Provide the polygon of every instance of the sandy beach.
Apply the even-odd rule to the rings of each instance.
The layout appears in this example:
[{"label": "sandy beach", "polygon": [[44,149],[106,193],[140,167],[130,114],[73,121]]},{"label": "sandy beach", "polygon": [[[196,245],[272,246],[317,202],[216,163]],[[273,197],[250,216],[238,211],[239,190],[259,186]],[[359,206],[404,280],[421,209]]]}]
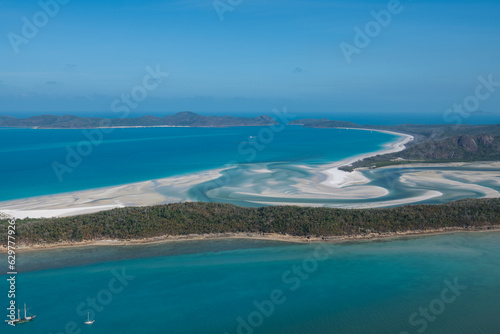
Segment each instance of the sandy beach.
[{"label": "sandy beach", "polygon": [[366,183],[367,179],[360,173],[356,171],[351,173],[339,170],[338,168],[342,166],[349,166],[358,161],[378,155],[399,152],[405,149],[405,145],[414,140],[413,136],[405,134],[382,130],[366,129],[355,129],[345,128],[352,130],[371,131],[375,131],[399,136],[399,140],[385,145],[383,149],[373,152],[352,157],[332,164],[323,172],[327,177],[327,179],[321,183],[331,187],[340,188],[355,184],[361,184]]},{"label": "sandy beach", "polygon": [[[458,227],[434,229],[398,232],[376,233],[361,234],[341,236],[309,237],[304,237],[270,233],[266,234],[250,233],[203,234],[178,235],[176,236],[168,235],[149,238],[122,240],[89,240],[78,242],[63,242],[47,244],[21,245],[17,249],[21,252],[68,248],[98,246],[117,246],[148,245],[175,242],[209,240],[234,239],[252,239],[257,240],[280,241],[290,243],[318,243],[322,242],[331,243],[337,243],[361,241],[373,241],[377,240],[410,237],[421,237],[433,235],[452,233],[470,233],[491,232],[500,231],[500,226],[495,226],[487,228],[466,229],[462,227]],[[5,253],[8,249],[0,244],[0,253]]]},{"label": "sandy beach", "polygon": [[[181,195],[175,196],[175,194],[184,194],[189,188],[198,183],[214,179],[220,176],[222,168],[194,174],[129,184],[125,185],[102,188],[23,199],[4,202],[0,203],[0,212],[15,218],[20,219],[28,217],[37,218],[62,217],[95,212],[128,206],[147,206],[167,203],[187,201],[187,197]],[[171,191],[172,196],[157,192],[162,186],[177,191]]]}]

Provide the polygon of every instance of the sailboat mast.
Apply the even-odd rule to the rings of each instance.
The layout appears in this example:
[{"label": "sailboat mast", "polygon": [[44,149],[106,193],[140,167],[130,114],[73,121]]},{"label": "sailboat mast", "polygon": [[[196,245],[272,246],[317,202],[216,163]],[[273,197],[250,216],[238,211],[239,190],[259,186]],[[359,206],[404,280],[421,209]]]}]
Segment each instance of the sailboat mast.
[{"label": "sailboat mast", "polygon": [[24,318],[26,319],[27,318],[26,305],[25,303],[24,305]]}]

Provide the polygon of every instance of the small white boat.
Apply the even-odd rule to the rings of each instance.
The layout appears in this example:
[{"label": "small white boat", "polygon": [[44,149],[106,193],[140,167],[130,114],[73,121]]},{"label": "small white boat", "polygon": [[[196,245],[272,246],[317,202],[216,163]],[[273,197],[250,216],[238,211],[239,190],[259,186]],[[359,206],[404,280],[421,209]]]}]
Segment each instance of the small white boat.
[{"label": "small white boat", "polygon": [[90,317],[88,312],[88,320],[84,322],[84,324],[89,325],[93,324],[95,321],[96,320],[92,320],[91,322]]}]

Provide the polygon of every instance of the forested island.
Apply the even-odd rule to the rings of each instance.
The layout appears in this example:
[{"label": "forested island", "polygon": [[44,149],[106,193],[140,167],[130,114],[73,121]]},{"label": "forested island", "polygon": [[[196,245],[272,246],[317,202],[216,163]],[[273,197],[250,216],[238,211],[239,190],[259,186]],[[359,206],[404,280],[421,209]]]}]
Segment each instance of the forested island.
[{"label": "forested island", "polygon": [[24,127],[33,128],[64,129],[96,128],[105,127],[143,127],[166,126],[199,127],[219,127],[242,126],[266,126],[278,124],[278,122],[269,116],[261,116],[252,118],[244,117],[220,116],[204,116],[191,112],[186,111],[162,117],[152,116],[144,116],[136,118],[104,118],[82,117],[67,115],[62,116],[46,115],[30,117],[22,119],[9,116],[0,116],[0,127]]},{"label": "forested island", "polygon": [[[169,204],[147,207],[127,207],[91,214],[61,218],[17,220],[16,225],[16,242],[17,246],[43,245],[56,243],[107,240],[116,240],[121,241],[170,236],[242,234],[265,235],[274,234],[305,238],[314,238],[322,240],[338,237],[368,236],[374,237],[396,233],[423,233],[442,230],[479,230],[494,229],[500,226],[500,199],[469,199],[438,205],[414,205],[380,209],[352,209],[316,208],[289,206],[275,206],[255,208],[245,208],[227,204],[195,202]],[[0,232],[3,246],[7,245],[7,218],[0,221]]]},{"label": "forested island", "polygon": [[342,121],[334,121],[326,119],[299,119],[288,123],[292,125],[301,125],[306,127],[325,128],[345,128],[383,130],[407,134],[414,136],[414,140],[406,145],[406,149],[399,152],[374,156],[354,163],[348,166],[343,166],[339,169],[350,172],[356,168],[365,167],[373,168],[399,164],[418,163],[470,162],[475,161],[500,161],[500,124],[486,125],[449,124],[445,125],[430,125],[408,124],[390,126],[376,125],[360,125],[355,123]]}]

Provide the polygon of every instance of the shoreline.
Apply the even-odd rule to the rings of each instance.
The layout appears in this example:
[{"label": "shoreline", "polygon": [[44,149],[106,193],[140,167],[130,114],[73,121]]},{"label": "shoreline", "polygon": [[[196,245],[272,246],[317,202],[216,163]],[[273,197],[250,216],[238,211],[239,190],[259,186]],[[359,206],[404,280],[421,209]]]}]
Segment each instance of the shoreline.
[{"label": "shoreline", "polygon": [[[156,191],[156,187],[162,187],[174,184],[181,189],[190,187],[199,182],[205,182],[217,178],[225,168],[219,168],[164,178],[119,185],[49,195],[45,195],[27,198],[1,202],[0,215],[4,214],[18,219],[31,218],[48,218],[63,217],[94,213],[118,208],[148,206],[177,202],[190,201],[186,198],[176,197],[168,197]],[[30,208],[26,209],[29,201]]]},{"label": "shoreline", "polygon": [[218,128],[241,127],[266,127],[275,125],[277,124],[261,124],[257,125],[230,125],[218,126],[214,125],[210,126],[193,126],[171,125],[155,125],[133,126],[120,126],[98,127],[90,127],[82,128],[78,127],[74,128],[62,128],[40,127],[36,126],[28,127],[0,127],[4,129],[24,129],[47,130],[80,130],[103,129],[116,129],[139,128]]},{"label": "shoreline", "polygon": [[399,140],[385,144],[383,148],[377,151],[367,153],[358,155],[330,164],[329,167],[321,172],[322,174],[326,175],[326,180],[322,181],[321,184],[336,188],[340,188],[355,184],[365,183],[368,180],[358,171],[348,172],[342,171],[338,168],[345,166],[349,166],[358,161],[375,156],[399,152],[404,150],[406,147],[405,145],[414,140],[414,136],[406,134],[383,130],[369,129],[345,128],[337,128],[339,129],[373,131],[385,133],[399,136]]},{"label": "shoreline", "polygon": [[[37,196],[0,202],[0,212],[11,216],[17,219],[30,218],[44,218],[61,217],[92,213],[128,206],[146,206],[191,200],[185,196],[168,197],[156,191],[158,184],[162,186],[182,185],[178,188],[182,190],[199,183],[209,181],[221,176],[221,173],[228,167],[222,167],[208,170],[175,176],[126,184],[46,195]],[[356,173],[349,173],[338,170],[338,167],[369,157],[404,150],[405,144],[413,140],[413,136],[405,134],[383,130],[348,128],[343,129],[381,132],[399,136],[395,141],[385,144],[383,149],[372,152],[360,154],[321,166],[318,172],[320,176],[327,175],[327,180],[318,182],[332,188],[339,188],[334,182],[328,184],[329,175],[333,175],[333,180],[343,173],[356,177]],[[345,186],[346,182],[341,182],[341,186]]]},{"label": "shoreline", "polygon": [[[158,179],[120,185],[0,202],[0,211],[17,219],[63,217],[94,213],[124,207],[140,207],[183,202],[225,200],[228,192],[241,199],[240,206],[290,205],[308,207],[327,207],[349,209],[379,208],[414,204],[424,201],[436,201],[443,196],[451,200],[455,200],[450,188],[459,189],[469,192],[471,198],[500,198],[500,189],[493,184],[496,180],[500,180],[500,162],[479,162],[431,164],[410,164],[400,166],[398,178],[401,189],[409,193],[395,199],[384,197],[391,193],[392,185],[389,181],[384,184],[373,184],[365,170],[361,169],[350,172],[340,171],[338,167],[369,156],[402,150],[413,137],[409,135],[386,131],[399,137],[380,146],[377,151],[361,154],[331,163],[327,163],[315,166],[297,164],[293,166],[310,174],[306,177],[290,177],[283,186],[276,188],[271,174],[263,177],[263,173],[274,173],[267,163],[256,163],[243,167],[249,171],[248,186],[226,184],[219,181],[232,166],[228,166]],[[197,196],[192,190],[207,182],[214,182],[219,185],[222,194],[221,198],[208,196],[209,200]],[[426,167],[443,167],[438,170],[426,170]],[[429,184],[434,184],[432,190],[427,189]],[[369,129],[352,129],[356,130],[373,131]],[[477,172],[476,168],[488,170]],[[447,170],[455,166],[458,170]]]},{"label": "shoreline", "polygon": [[[411,136],[398,134],[398,138],[383,145],[379,150],[351,157],[329,164],[323,164],[315,166],[295,164],[296,167],[310,174],[307,178],[287,178],[287,185],[276,189],[271,175],[262,178],[263,173],[273,173],[265,163],[257,163],[244,167],[250,172],[248,182],[259,187],[238,186],[231,188],[231,184],[219,183],[223,194],[229,191],[243,200],[235,205],[246,206],[289,205],[309,207],[326,207],[350,209],[380,208],[413,204],[424,201],[435,201],[443,196],[455,200],[450,188],[460,189],[474,195],[470,198],[493,198],[500,197],[500,190],[493,184],[487,184],[500,179],[500,162],[478,162],[430,164],[406,164],[400,166],[398,177],[402,191],[418,189],[419,193],[409,192],[407,196],[403,196],[396,199],[383,197],[392,193],[391,183],[373,184],[365,170],[361,169],[350,172],[339,171],[337,167],[364,157],[403,149],[404,145],[411,140]],[[216,182],[224,176],[229,166],[209,170],[189,173],[165,178],[120,185],[0,202],[0,214],[4,213],[19,219],[27,217],[34,218],[65,217],[92,213],[124,207],[140,207],[182,202],[207,201],[193,195],[192,190],[207,182]],[[443,167],[428,172],[427,167]],[[428,190],[428,184],[434,184],[433,190]],[[458,170],[448,170],[455,166]],[[483,172],[476,169],[488,169]],[[211,201],[219,201],[215,198]]]},{"label": "shoreline", "polygon": [[[455,227],[435,229],[398,232],[375,233],[340,236],[306,237],[277,234],[242,233],[206,234],[174,235],[176,236],[168,235],[148,238],[121,240],[112,239],[100,240],[91,240],[75,242],[64,242],[45,244],[22,245],[17,248],[17,252],[25,252],[45,250],[64,249],[70,249],[97,246],[124,246],[147,245],[161,244],[173,242],[184,242],[193,241],[216,240],[243,239],[252,240],[275,241],[304,244],[309,243],[329,243],[333,244],[350,242],[369,241],[390,240],[408,237],[421,237],[454,233],[465,233],[496,232],[500,232],[500,225],[494,225],[489,227],[469,229],[462,227]],[[7,248],[0,244],[0,253],[7,253]]]}]

